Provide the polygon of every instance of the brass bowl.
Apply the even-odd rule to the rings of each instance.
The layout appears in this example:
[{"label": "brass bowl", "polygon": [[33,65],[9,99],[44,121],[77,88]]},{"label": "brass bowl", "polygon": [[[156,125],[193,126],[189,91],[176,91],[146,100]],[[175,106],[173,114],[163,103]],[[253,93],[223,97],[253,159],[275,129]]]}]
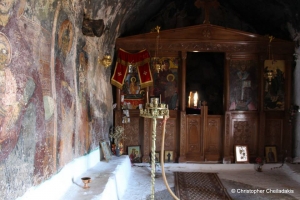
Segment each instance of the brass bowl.
[{"label": "brass bowl", "polygon": [[82,177],[81,179],[84,184],[83,188],[85,189],[89,188],[88,183],[92,182],[91,181],[91,178],[89,177]]}]

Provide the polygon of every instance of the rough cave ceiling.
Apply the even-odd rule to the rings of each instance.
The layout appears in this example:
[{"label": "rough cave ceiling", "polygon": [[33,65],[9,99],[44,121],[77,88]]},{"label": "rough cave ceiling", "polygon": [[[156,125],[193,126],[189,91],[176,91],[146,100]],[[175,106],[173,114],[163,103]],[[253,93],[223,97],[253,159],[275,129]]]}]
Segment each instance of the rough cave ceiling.
[{"label": "rough cave ceiling", "polygon": [[[297,41],[297,34],[300,30],[300,18],[299,14],[300,10],[300,0],[218,0],[218,7],[214,6],[210,8],[210,23],[212,24],[258,34],[263,35],[271,35],[277,38]],[[204,2],[201,0],[164,0],[152,0],[150,4],[139,0],[131,11],[121,27],[122,33],[121,37],[131,35],[149,32],[157,25],[161,26],[161,30],[163,30],[202,24],[204,20],[204,8],[199,6]],[[208,0],[209,2],[213,2],[215,0]]]}]

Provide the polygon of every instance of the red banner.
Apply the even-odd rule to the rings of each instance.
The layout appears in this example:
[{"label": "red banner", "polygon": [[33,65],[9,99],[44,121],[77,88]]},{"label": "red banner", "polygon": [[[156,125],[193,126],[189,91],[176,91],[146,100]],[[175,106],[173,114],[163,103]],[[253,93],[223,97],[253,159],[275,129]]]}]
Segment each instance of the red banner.
[{"label": "red banner", "polygon": [[119,88],[122,89],[127,72],[128,69],[127,66],[123,65],[117,61],[114,73],[111,80],[111,84],[114,85]]},{"label": "red banner", "polygon": [[130,53],[120,48],[118,51],[118,56],[116,65],[114,73],[111,80],[111,84],[112,84],[121,89],[124,83],[124,81],[128,71],[128,66],[131,65],[137,68],[138,73],[140,81],[141,88],[144,88],[153,84],[153,80],[150,68],[150,55],[148,51],[147,50],[143,50],[137,53]]},{"label": "red banner", "polygon": [[141,88],[145,88],[145,87],[153,85],[153,80],[151,71],[150,66],[150,64],[148,63],[143,64],[145,65],[138,66],[138,73],[140,81],[141,87]]}]

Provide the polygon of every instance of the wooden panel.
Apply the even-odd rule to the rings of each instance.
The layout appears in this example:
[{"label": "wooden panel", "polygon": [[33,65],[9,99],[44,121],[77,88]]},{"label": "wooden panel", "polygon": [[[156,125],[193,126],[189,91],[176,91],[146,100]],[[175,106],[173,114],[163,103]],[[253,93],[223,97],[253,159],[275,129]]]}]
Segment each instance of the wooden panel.
[{"label": "wooden panel", "polygon": [[221,159],[222,139],[221,131],[222,131],[221,121],[222,117],[220,116],[208,116],[208,119],[206,133],[204,133],[205,147],[205,160],[208,161],[217,161]]},{"label": "wooden panel", "polygon": [[186,149],[186,153],[187,161],[199,161],[203,151],[203,147],[201,145],[202,141],[201,134],[201,116],[199,115],[187,115],[187,139],[186,137],[187,142]]},{"label": "wooden panel", "polygon": [[140,145],[141,141],[140,134],[139,135],[140,129],[139,122],[140,124],[139,110],[129,110],[130,122],[125,124],[122,124],[122,115],[123,117],[122,111],[116,112],[115,113],[115,117],[116,117],[115,121],[118,121],[120,125],[123,125],[124,127],[124,133],[126,138],[122,141],[123,147],[123,153],[126,154],[127,154],[127,147],[129,146],[136,145]]},{"label": "wooden panel", "polygon": [[[234,153],[233,149],[234,145],[239,144],[248,145],[250,157],[250,161],[254,161],[255,157],[257,156],[258,150],[258,120],[257,113],[255,112],[242,112],[237,111],[235,112],[227,112],[226,115],[228,115],[226,121],[229,124],[225,126],[225,128],[230,130],[225,130],[226,135],[225,142],[225,148],[224,150],[226,154],[225,156],[229,156],[234,159]],[[229,135],[226,134],[228,133]]]},{"label": "wooden panel", "polygon": [[138,117],[131,117],[130,119],[130,123],[126,124],[124,124],[124,133],[126,137],[124,140],[123,144],[124,148],[124,152],[127,152],[127,147],[129,146],[138,145],[142,142],[140,142],[139,131],[139,122],[140,118]]},{"label": "wooden panel", "polygon": [[265,130],[265,145],[276,145],[279,149],[282,145],[282,136],[283,124],[283,120],[281,119],[266,119]]},{"label": "wooden panel", "polygon": [[187,120],[185,111],[181,112],[180,113],[180,138],[179,136],[180,143],[179,141],[180,147],[179,145],[180,151],[180,156],[178,160],[178,162],[186,162],[186,148],[187,132],[186,134],[187,126]]},{"label": "wooden panel", "polygon": [[121,124],[122,120],[122,111],[120,110],[115,110],[114,115],[114,126],[122,125],[122,122]]},{"label": "wooden panel", "polygon": [[147,118],[143,118],[142,121],[143,121],[142,125],[143,129],[143,131],[141,132],[143,140],[142,145],[142,154],[143,154],[142,158],[142,162],[150,162],[150,154],[151,148],[150,150],[150,145],[149,141],[151,141],[151,135],[150,126],[152,126],[152,122],[151,124],[152,119]]},{"label": "wooden panel", "polygon": [[[176,53],[176,52],[180,51],[223,52],[261,52],[265,53],[269,42],[269,38],[264,36],[221,27],[209,24],[209,25],[202,24],[200,25],[160,31],[160,55],[170,55],[170,52]],[[138,50],[142,49],[153,50],[157,49],[156,43],[157,33],[153,32],[154,33],[148,33],[116,39],[116,48],[122,48],[128,50]],[[272,42],[272,49],[273,53],[288,53],[292,55],[294,51],[294,46],[293,42],[277,39]]]},{"label": "wooden panel", "polygon": [[230,127],[231,119],[231,112],[226,112],[225,117],[225,123],[224,140],[224,147],[223,145],[224,149],[224,158],[229,157],[231,157],[232,162],[233,160],[233,154],[231,152],[232,147],[231,138],[231,125]]},{"label": "wooden panel", "polygon": [[[176,150],[177,150],[176,145],[176,118],[172,118],[168,119],[166,124],[165,139],[164,150],[173,151],[174,155],[174,159],[178,158],[177,157]],[[161,119],[160,119],[158,120],[157,120],[156,139],[156,151],[161,151],[162,141],[162,132],[163,124]]]},{"label": "wooden panel", "polygon": [[251,155],[255,155],[257,151],[257,124],[256,119],[233,119],[232,122],[233,145],[239,144],[243,144],[248,145],[249,149],[249,154]]},{"label": "wooden panel", "polygon": [[[140,133],[142,137],[142,143],[139,144],[142,145],[142,152],[143,156],[142,158],[142,162],[150,162],[150,158],[152,145],[152,137],[153,131],[152,133],[153,128],[152,119],[148,118],[140,118],[142,122],[143,123],[140,123],[141,128]],[[164,149],[167,150],[174,151],[174,158],[177,159],[177,130],[176,126],[177,116],[177,111],[171,110],[169,114],[170,114],[170,118],[167,121],[166,125],[165,140],[165,144]],[[162,119],[157,119],[156,132],[155,143],[156,147],[156,151],[160,151],[161,149],[162,133]]]},{"label": "wooden panel", "polygon": [[[280,160],[284,151],[287,150],[287,146],[284,146],[284,141],[283,143],[284,138],[289,136],[290,134],[290,130],[284,128],[284,116],[285,118],[284,112],[280,111],[276,111],[272,112],[266,112],[265,127],[265,131],[264,145],[263,147],[267,145],[274,145],[277,147],[278,159]],[[283,129],[285,133],[283,135]]]}]

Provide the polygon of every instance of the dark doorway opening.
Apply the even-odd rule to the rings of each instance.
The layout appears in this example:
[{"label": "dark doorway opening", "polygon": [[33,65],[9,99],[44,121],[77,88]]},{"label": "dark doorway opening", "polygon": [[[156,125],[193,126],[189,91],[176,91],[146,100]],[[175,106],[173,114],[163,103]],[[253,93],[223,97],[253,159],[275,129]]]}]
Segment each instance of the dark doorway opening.
[{"label": "dark doorway opening", "polygon": [[[197,91],[200,102],[206,101],[208,106],[208,114],[213,115],[223,115],[224,113],[223,105],[224,83],[224,53],[206,52],[188,52],[187,56],[186,65],[187,66],[186,73],[186,102],[190,101],[188,100],[190,92],[194,92]],[[188,114],[196,114],[194,110],[186,108]]]}]

